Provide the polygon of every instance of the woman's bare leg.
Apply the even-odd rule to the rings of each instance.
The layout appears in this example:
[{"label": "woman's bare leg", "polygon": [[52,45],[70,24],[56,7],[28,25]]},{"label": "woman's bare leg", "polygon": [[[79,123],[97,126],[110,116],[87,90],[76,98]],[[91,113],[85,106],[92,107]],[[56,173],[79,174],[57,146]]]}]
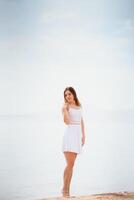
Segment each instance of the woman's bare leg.
[{"label": "woman's bare leg", "polygon": [[70,152],[64,152],[65,157],[66,159],[67,165],[64,171],[63,182],[64,180],[63,190],[63,194],[64,192],[69,194],[70,185],[73,172],[73,168],[74,164],[77,154],[78,153]]}]

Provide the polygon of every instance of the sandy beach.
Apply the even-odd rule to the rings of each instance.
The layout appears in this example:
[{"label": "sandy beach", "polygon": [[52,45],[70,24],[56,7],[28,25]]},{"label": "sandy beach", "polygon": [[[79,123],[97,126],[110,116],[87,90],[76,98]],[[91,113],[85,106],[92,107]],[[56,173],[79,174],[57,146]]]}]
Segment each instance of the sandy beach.
[{"label": "sandy beach", "polygon": [[120,192],[116,193],[107,193],[97,194],[86,196],[78,196],[66,198],[61,197],[49,198],[44,198],[39,200],[56,200],[60,199],[60,200],[64,199],[62,200],[66,199],[70,199],[74,200],[72,199],[79,200],[134,200],[134,192]]}]

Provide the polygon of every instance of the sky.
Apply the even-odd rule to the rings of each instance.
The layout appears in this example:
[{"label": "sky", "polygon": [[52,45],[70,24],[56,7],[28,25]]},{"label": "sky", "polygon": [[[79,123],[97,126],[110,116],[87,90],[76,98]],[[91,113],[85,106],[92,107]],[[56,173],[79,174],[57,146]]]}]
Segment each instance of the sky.
[{"label": "sky", "polygon": [[134,97],[133,93],[134,77],[134,60],[133,56],[134,50],[134,17],[133,10],[134,2],[131,0],[93,0],[95,1],[87,0],[82,1],[48,0],[30,1],[22,0],[18,1],[14,0],[1,0],[0,5],[0,86],[1,97],[0,102],[0,111],[1,115],[8,115],[42,113],[48,112],[51,110],[59,110],[63,102],[63,91],[66,86],[72,86],[75,88],[79,98],[85,108],[90,110],[134,111]]}]

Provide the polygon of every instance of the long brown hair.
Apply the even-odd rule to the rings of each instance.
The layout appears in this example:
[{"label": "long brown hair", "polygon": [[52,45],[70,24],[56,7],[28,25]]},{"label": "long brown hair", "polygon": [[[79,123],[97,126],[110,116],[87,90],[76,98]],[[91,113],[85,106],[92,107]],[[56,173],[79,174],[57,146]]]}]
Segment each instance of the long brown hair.
[{"label": "long brown hair", "polygon": [[65,94],[65,92],[68,90],[73,94],[75,103],[77,106],[81,106],[81,103],[80,103],[75,90],[73,87],[66,87],[64,91],[64,99],[66,103]]}]

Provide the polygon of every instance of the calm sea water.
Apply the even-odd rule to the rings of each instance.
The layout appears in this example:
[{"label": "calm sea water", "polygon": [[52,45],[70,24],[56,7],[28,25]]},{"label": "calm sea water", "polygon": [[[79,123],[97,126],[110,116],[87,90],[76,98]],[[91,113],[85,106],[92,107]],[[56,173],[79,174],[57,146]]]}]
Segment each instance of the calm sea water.
[{"label": "calm sea water", "polygon": [[[60,121],[46,121],[45,117],[21,116],[11,117],[0,117],[0,200],[27,200],[40,199],[46,197],[61,196],[60,191],[63,183],[62,178],[65,165],[65,161],[63,153],[61,151],[61,145],[65,125]],[[103,121],[94,121],[86,122],[86,143],[81,154],[77,157],[74,168],[74,172],[71,184],[71,193],[74,195],[83,195],[107,192],[124,191],[134,191],[134,185],[134,124],[132,120],[126,122],[124,121],[112,121],[106,119]]]}]

